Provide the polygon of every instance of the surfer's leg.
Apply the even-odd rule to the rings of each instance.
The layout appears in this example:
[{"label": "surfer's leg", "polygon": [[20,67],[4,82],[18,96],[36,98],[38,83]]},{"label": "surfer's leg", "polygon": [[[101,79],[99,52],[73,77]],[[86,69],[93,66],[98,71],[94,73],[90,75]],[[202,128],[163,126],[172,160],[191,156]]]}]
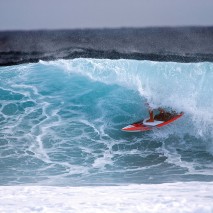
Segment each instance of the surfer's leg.
[{"label": "surfer's leg", "polygon": [[149,111],[150,119],[149,119],[145,122],[154,122],[154,114],[153,110],[150,109]]}]

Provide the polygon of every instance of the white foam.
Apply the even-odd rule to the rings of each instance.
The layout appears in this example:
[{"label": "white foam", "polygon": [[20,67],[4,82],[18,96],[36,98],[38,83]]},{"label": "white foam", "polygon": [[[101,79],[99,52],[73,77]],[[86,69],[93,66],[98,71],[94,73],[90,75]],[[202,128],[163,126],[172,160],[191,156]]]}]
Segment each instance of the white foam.
[{"label": "white foam", "polygon": [[10,213],[11,212],[59,212],[92,213],[96,212],[113,213],[136,213],[140,212],[147,213],[163,213],[171,212],[174,213],[185,212],[189,213],[193,212],[202,213],[209,213],[213,212],[213,197],[212,193],[213,187],[213,182],[206,183],[200,182],[191,182],[187,183],[170,183],[150,185],[109,186],[67,187],[34,186],[0,186],[0,212]]}]

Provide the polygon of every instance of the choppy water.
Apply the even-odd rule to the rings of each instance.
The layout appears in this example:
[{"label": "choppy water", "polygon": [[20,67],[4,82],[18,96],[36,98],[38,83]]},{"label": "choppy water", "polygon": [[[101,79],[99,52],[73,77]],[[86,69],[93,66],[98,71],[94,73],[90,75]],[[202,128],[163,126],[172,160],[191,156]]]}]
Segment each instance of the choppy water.
[{"label": "choppy water", "polygon": [[[0,185],[12,185],[23,184],[65,186],[104,185],[116,185],[131,184],[197,181],[213,181],[213,136],[212,132],[213,124],[213,64],[208,62],[183,64],[184,63],[125,60],[91,59],[80,58],[71,60],[63,60],[20,65],[0,68],[0,166],[1,172]],[[148,116],[146,102],[155,107],[160,106],[178,111],[184,111],[184,117],[175,122],[171,125],[154,131],[142,133],[127,133],[120,130],[123,126]]]}]

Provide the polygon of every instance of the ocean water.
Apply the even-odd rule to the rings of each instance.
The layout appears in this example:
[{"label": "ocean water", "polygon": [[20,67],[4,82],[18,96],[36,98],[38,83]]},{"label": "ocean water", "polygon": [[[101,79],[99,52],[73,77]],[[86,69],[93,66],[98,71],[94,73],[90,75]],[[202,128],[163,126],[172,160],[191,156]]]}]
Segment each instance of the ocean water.
[{"label": "ocean water", "polygon": [[[51,61],[0,67],[0,183],[1,204],[0,211],[9,212],[16,207],[19,212],[68,212],[163,212],[195,212],[213,212],[212,196],[213,182],[213,62],[189,63],[143,61],[123,59],[116,60],[104,59],[77,58],[75,59]],[[135,133],[129,133],[121,131],[122,127],[148,116],[147,103],[155,108],[159,107],[184,113],[183,117],[172,124],[162,128],[147,132]],[[43,201],[39,203],[38,198],[41,194]],[[50,198],[45,198],[47,194],[51,194]]]},{"label": "ocean water", "polygon": [[140,60],[163,61],[188,62],[213,62],[213,26],[202,26],[198,27],[157,27],[135,28],[101,29],[85,29],[63,30],[49,30],[27,31],[0,31],[0,66],[4,66],[34,62],[39,62],[39,60],[49,61],[49,60],[81,58],[118,59],[135,59]]}]

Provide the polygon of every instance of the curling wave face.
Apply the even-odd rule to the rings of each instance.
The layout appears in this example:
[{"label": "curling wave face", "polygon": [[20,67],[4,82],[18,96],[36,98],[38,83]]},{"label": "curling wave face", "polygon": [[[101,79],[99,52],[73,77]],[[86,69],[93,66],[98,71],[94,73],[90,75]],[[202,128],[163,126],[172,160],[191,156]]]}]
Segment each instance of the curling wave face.
[{"label": "curling wave face", "polygon": [[[185,181],[213,181],[212,169],[213,155],[213,95],[213,63],[191,63],[187,64],[170,62],[158,62],[127,60],[87,59],[79,59],[45,62],[41,61],[35,64],[22,65],[0,68],[0,147],[0,156],[1,172],[0,183],[4,185],[32,183],[54,185],[108,185],[134,183],[155,183]],[[127,133],[120,131],[123,126],[148,116],[145,102],[154,107],[162,107],[178,111],[184,111],[184,117],[173,124],[162,129],[144,133]]]}]

